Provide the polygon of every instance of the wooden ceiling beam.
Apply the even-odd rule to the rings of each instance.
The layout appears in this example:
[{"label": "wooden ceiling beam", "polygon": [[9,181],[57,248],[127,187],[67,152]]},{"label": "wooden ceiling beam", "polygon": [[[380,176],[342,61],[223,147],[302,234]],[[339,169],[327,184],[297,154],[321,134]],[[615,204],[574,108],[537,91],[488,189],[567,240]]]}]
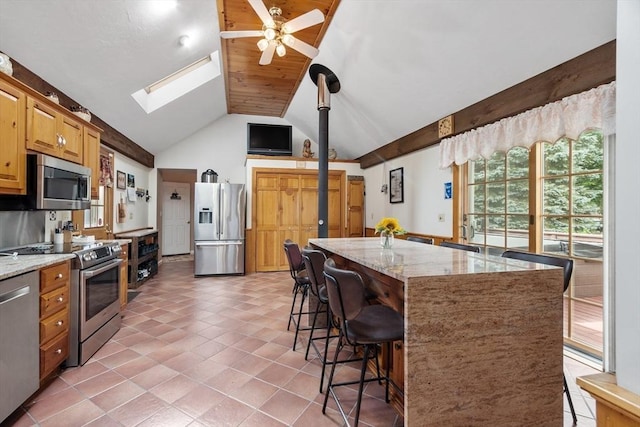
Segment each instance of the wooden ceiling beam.
[{"label": "wooden ceiling beam", "polygon": [[[616,79],[616,40],[605,44],[481,101],[454,113],[454,122],[455,134],[462,133],[555,101],[574,94],[579,93],[612,81]],[[361,168],[365,169],[384,162],[439,143],[437,121],[385,145],[359,158]]]}]

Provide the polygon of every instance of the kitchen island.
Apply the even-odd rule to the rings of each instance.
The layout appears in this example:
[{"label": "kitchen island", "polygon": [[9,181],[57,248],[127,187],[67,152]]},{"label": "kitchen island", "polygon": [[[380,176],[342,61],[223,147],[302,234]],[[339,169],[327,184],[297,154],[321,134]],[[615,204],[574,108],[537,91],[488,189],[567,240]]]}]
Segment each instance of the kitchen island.
[{"label": "kitchen island", "polygon": [[382,250],[379,238],[331,238],[327,239],[310,239],[309,243],[334,258],[338,266],[360,272],[369,288],[377,294],[379,302],[389,305],[404,315],[405,331],[403,342],[394,344],[391,356],[393,371],[391,376],[404,392],[394,393],[393,403],[404,415],[405,425],[416,426],[473,425],[492,426],[520,425],[557,426],[563,424],[563,404],[562,303],[563,281],[562,269],[548,266],[396,239],[393,249]]}]

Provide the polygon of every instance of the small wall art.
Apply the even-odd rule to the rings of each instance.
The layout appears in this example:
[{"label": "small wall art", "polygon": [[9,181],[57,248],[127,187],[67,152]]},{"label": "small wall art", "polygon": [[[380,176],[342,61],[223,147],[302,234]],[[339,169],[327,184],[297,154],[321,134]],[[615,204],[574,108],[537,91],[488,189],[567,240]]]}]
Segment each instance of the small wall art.
[{"label": "small wall art", "polygon": [[134,188],[135,186],[135,178],[133,174],[127,174],[127,187]]},{"label": "small wall art", "polygon": [[389,184],[390,203],[404,203],[403,180],[403,167],[389,171]]},{"label": "small wall art", "polygon": [[122,189],[123,191],[126,187],[126,176],[125,172],[119,171],[118,169],[117,174],[117,189]]}]

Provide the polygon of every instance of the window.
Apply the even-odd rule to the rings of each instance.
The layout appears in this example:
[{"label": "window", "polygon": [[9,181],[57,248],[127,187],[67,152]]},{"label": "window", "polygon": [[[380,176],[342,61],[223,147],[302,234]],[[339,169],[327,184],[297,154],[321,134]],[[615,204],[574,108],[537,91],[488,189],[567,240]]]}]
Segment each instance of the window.
[{"label": "window", "polygon": [[603,354],[603,322],[602,301],[604,277],[603,262],[603,208],[604,192],[603,179],[604,149],[602,132],[588,129],[576,140],[562,139],[554,143],[536,143],[531,150],[516,146],[505,153],[495,153],[490,158],[466,162],[466,167],[463,203],[463,234],[469,243],[485,246],[487,252],[498,255],[507,249],[546,253],[575,259],[571,287],[565,296],[564,325],[565,343],[598,356]]}]

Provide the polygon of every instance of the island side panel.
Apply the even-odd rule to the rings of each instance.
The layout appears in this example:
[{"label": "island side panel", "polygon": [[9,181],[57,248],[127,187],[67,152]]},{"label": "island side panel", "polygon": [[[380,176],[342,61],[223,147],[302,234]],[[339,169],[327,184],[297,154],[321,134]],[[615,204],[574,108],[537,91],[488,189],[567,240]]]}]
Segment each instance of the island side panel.
[{"label": "island side panel", "polygon": [[407,425],[434,426],[457,425],[520,426],[524,425],[557,426],[563,423],[562,287],[562,269],[541,269],[537,270],[411,278],[405,284],[405,421]]}]

